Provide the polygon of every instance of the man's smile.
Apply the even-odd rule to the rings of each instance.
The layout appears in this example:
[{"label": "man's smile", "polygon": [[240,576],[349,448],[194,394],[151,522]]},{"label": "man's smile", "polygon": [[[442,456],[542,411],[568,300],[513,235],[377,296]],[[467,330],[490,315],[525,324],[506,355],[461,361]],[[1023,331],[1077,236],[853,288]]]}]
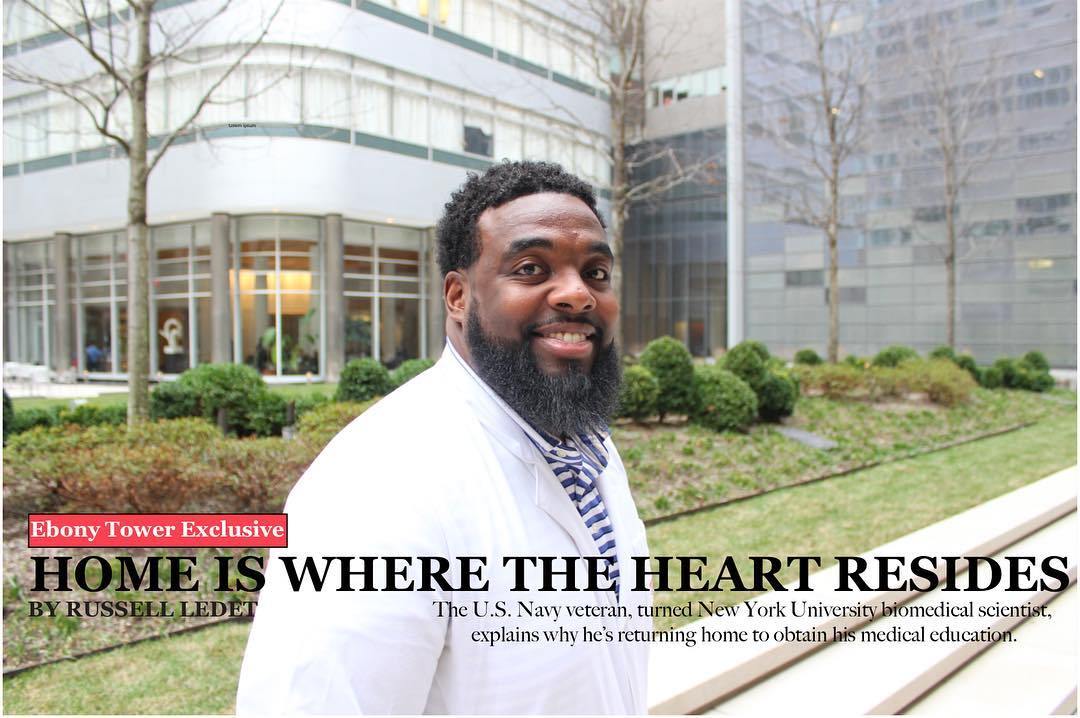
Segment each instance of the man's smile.
[{"label": "man's smile", "polygon": [[593,339],[597,336],[597,330],[591,324],[578,322],[547,323],[532,333],[537,350],[555,358],[571,360],[582,359],[591,355],[595,348]]}]

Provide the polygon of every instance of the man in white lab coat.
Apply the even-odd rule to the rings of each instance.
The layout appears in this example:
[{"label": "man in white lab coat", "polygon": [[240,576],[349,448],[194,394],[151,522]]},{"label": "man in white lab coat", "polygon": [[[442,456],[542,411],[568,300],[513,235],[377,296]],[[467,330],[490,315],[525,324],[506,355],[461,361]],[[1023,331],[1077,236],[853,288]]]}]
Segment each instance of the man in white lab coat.
[{"label": "man in white lab coat", "polygon": [[[289,547],[272,553],[241,673],[237,702],[239,713],[629,714],[645,712],[647,644],[630,634],[652,626],[639,610],[651,597],[635,583],[633,556],[647,556],[645,532],[630,495],[624,468],[605,427],[618,391],[619,361],[613,342],[619,309],[611,284],[612,256],[591,187],[551,163],[505,162],[469,179],[452,197],[438,228],[439,260],[444,279],[447,347],[437,364],[372,407],[333,439],[304,475],[288,498]],[[332,567],[323,590],[293,589],[281,558],[306,557],[444,557],[450,559],[446,582],[427,590],[341,590],[340,570]],[[509,557],[572,557],[579,569],[572,590],[540,591],[542,576],[530,566],[525,591],[514,590],[515,572],[502,563]],[[482,558],[486,591],[472,591],[460,557]],[[591,557],[606,575],[589,587],[582,557]],[[394,581],[377,562],[367,569],[381,588]],[[530,616],[555,606],[559,613]]]}]

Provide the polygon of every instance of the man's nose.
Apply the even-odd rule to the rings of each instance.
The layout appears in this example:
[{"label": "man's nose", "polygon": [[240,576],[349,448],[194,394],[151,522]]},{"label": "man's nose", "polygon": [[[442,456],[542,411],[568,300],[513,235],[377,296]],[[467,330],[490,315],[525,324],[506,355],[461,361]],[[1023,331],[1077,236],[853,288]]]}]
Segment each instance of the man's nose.
[{"label": "man's nose", "polygon": [[593,310],[596,305],[596,300],[589,288],[580,275],[576,272],[566,272],[556,278],[556,284],[549,295],[549,302],[553,308],[563,312],[578,314]]}]

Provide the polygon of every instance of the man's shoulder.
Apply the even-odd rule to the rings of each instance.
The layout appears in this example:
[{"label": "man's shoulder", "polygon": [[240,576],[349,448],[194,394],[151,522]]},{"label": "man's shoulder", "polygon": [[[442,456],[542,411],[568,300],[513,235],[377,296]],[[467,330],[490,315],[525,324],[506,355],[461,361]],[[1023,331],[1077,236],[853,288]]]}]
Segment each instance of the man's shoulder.
[{"label": "man's shoulder", "polygon": [[422,373],[380,400],[339,432],[318,455],[296,487],[309,491],[329,490],[346,492],[371,490],[372,484],[391,480],[398,488],[417,487],[433,482],[437,469],[445,468],[446,456],[461,444],[461,437],[469,425],[468,405],[441,373],[438,366]]}]

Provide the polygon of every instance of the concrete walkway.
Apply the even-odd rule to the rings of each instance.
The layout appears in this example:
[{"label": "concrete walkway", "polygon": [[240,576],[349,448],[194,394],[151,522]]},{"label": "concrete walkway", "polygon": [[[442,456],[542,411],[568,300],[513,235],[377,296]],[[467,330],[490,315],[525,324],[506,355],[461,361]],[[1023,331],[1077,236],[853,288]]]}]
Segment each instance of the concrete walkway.
[{"label": "concrete walkway", "polygon": [[[970,713],[1004,666],[1034,659],[1033,668],[1049,660],[1061,669],[1014,677],[1009,688],[995,684],[1012,698],[988,703],[1026,712],[1045,713],[1075,704],[1077,649],[1074,630],[1076,607],[1069,594],[1050,591],[838,591],[839,567],[835,566],[810,576],[811,591],[774,591],[754,599],[758,607],[771,607],[788,615],[774,618],[750,617],[744,607],[735,616],[707,618],[682,628],[717,631],[775,631],[787,628],[805,632],[806,640],[707,642],[689,648],[681,644],[654,644],[650,660],[649,700],[651,713],[705,713],[727,714],[823,713],[848,715],[897,712],[918,708],[920,712],[957,712],[946,707],[963,705],[962,713]],[[905,557],[907,566],[915,556],[1065,556],[1069,579],[1075,587],[1077,550],[1077,470],[1075,466],[863,554],[862,558]],[[882,606],[933,607],[943,603],[950,606],[970,603],[977,615],[979,606],[1053,605],[1055,618],[1008,619],[999,617],[945,618],[882,617]],[[866,641],[859,634],[867,628],[885,637],[891,629],[937,631],[944,629],[1015,631],[1014,643],[946,641]],[[820,618],[792,616],[792,604],[804,602],[856,616]],[[855,636],[856,641],[832,642],[838,632]],[[904,568],[895,580],[912,578]],[[1039,570],[1033,569],[1029,578],[1039,579]],[[866,607],[878,608],[872,616]]]},{"label": "concrete walkway", "polygon": [[126,384],[95,383],[74,383],[68,384],[48,382],[9,381],[3,383],[3,389],[12,398],[45,398],[78,399],[94,398],[105,394],[126,393],[128,389]]}]

